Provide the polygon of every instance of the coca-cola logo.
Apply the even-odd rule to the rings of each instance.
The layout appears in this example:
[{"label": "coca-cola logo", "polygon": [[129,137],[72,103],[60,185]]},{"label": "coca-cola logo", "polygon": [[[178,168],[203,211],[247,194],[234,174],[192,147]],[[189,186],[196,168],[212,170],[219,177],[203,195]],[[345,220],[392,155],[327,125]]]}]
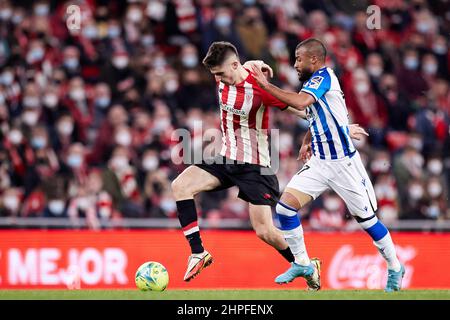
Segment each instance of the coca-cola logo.
[{"label": "coca-cola logo", "polygon": [[[380,253],[355,255],[353,245],[344,245],[340,247],[332,258],[328,272],[328,282],[330,287],[334,289],[356,288],[381,289],[385,287],[387,278],[387,265]],[[396,246],[396,250],[398,258],[405,266],[406,272],[402,282],[402,288],[408,288],[414,272],[413,264],[409,264],[416,255],[416,249],[411,246]]]}]

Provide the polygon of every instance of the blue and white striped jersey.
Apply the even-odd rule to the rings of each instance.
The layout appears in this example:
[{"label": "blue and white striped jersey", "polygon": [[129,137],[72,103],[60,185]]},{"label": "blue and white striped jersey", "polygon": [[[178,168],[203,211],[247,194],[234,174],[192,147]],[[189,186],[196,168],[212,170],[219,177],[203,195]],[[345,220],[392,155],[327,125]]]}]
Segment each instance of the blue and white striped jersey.
[{"label": "blue and white striped jersey", "polygon": [[350,137],[349,130],[348,112],[345,103],[344,96],[337,78],[333,70],[327,67],[323,67],[315,72],[307,82],[305,82],[301,90],[313,96],[316,102],[308,106],[306,110],[312,137],[312,149],[314,156],[326,160],[340,159],[346,156],[352,156],[356,150]]}]

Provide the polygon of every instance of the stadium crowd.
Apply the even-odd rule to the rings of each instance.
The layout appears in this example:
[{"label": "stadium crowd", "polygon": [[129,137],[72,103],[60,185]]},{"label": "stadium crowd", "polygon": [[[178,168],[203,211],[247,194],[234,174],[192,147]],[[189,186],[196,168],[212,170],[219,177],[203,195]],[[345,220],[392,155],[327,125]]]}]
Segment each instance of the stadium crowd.
[{"label": "stadium crowd", "polygon": [[[450,171],[450,56],[449,52],[450,2],[415,0],[334,1],[316,0],[254,0],[232,1],[193,0],[91,1],[87,0],[26,2],[0,0],[0,217],[67,217],[73,221],[86,216],[89,228],[98,229],[101,221],[128,218],[176,217],[176,206],[170,190],[170,183],[186,166],[172,162],[172,148],[180,142],[171,137],[175,129],[184,128],[192,132],[192,141],[202,142],[203,137],[193,127],[200,122],[203,130],[220,127],[214,79],[200,63],[211,42],[219,40],[231,41],[238,48],[243,62],[249,59],[262,59],[274,68],[274,82],[289,90],[299,90],[298,76],[293,66],[295,47],[303,39],[315,37],[325,41],[328,51],[328,64],[337,74],[344,92],[351,122],[362,125],[371,134],[367,139],[355,141],[374,184],[379,206],[379,217],[387,222],[403,219],[450,219],[449,199]],[[306,121],[274,109],[271,114],[271,127],[279,130],[280,167],[277,173],[281,190],[301,166],[296,156],[308,126]],[[198,200],[202,218],[218,222],[224,218],[248,219],[247,207],[243,201],[236,198],[237,188],[204,194]],[[327,193],[301,213],[311,228],[326,229],[340,228],[350,221],[344,203],[333,193]],[[381,10],[381,27],[372,30],[367,27],[367,6],[377,4]],[[68,5],[78,5],[81,13],[81,28],[68,29]]]}]

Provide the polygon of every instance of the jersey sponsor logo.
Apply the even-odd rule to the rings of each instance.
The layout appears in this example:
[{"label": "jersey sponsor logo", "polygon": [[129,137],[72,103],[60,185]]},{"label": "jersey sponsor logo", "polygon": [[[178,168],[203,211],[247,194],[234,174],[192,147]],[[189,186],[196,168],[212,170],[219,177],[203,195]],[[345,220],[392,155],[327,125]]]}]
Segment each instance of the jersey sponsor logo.
[{"label": "jersey sponsor logo", "polygon": [[248,115],[246,111],[242,109],[236,109],[225,104],[221,103],[220,102],[220,107],[224,110],[240,116],[246,116]]},{"label": "jersey sponsor logo", "polygon": [[318,89],[320,85],[324,78],[325,77],[320,76],[316,76],[312,78],[307,82],[306,88],[317,89]]}]

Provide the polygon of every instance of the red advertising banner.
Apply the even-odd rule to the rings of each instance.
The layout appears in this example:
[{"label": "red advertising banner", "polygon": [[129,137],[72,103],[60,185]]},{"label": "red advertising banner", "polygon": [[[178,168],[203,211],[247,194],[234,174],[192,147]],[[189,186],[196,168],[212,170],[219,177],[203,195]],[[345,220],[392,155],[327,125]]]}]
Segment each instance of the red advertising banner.
[{"label": "red advertising banner", "polygon": [[[43,288],[134,288],[134,274],[139,265],[147,261],[158,261],[168,269],[170,280],[168,289],[231,288],[258,289],[262,288],[303,289],[307,287],[303,278],[285,286],[274,284],[274,278],[289,267],[288,263],[273,249],[258,239],[253,231],[202,231],[202,238],[206,248],[213,255],[214,263],[188,284],[182,280],[190,251],[182,232],[178,230],[88,231],[7,231],[0,231],[0,289]],[[369,236],[363,232],[351,233],[306,233],[306,243],[310,257],[319,257],[323,260],[322,281],[323,289],[361,289],[365,288],[382,289],[386,281],[386,264],[373,245]],[[450,273],[445,272],[450,268],[450,234],[392,233],[399,257],[407,269],[403,283],[405,288],[450,288]]]}]

